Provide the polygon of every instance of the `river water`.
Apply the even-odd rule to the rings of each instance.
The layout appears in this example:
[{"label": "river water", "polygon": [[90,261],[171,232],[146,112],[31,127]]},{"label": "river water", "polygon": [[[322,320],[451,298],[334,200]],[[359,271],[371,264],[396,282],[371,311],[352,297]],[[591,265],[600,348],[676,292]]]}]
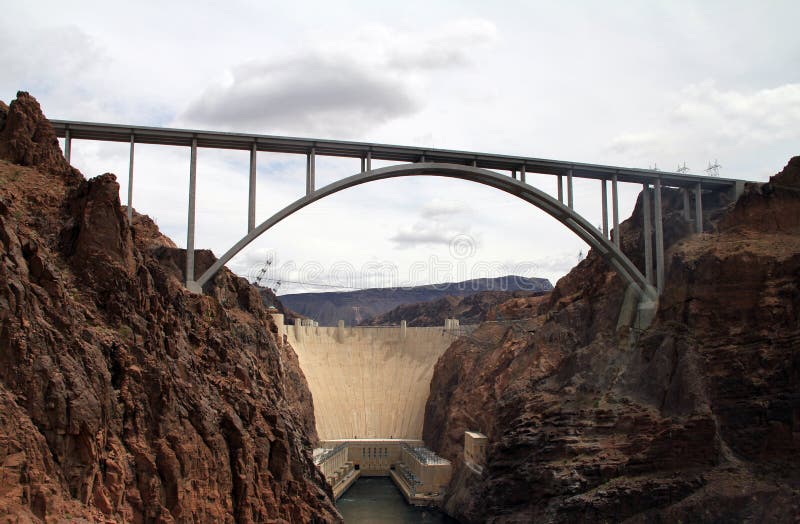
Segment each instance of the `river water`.
[{"label": "river water", "polygon": [[389,477],[362,477],[357,480],[337,502],[337,507],[344,518],[345,524],[371,524],[376,523],[399,524],[414,524],[423,523],[427,524],[454,523],[458,522],[438,511],[427,508],[419,508],[408,505],[400,492]]}]

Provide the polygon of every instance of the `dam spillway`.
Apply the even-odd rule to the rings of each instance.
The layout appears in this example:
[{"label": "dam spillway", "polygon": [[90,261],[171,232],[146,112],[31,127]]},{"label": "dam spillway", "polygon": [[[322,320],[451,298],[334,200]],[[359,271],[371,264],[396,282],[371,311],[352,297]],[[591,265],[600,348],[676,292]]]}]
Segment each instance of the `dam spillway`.
[{"label": "dam spillway", "polygon": [[454,320],[442,327],[345,327],[342,322],[338,327],[321,327],[307,321],[307,325],[284,326],[282,320],[277,325],[295,351],[313,397],[317,432],[321,441],[364,439],[388,439],[421,440],[425,407],[435,364],[460,331]]}]

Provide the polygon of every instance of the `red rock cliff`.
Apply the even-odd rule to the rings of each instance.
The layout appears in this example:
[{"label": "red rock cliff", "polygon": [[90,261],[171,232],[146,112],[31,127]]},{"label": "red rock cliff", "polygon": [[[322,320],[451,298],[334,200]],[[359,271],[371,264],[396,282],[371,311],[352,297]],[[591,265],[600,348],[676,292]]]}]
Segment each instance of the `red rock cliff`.
[{"label": "red rock cliff", "polygon": [[[437,363],[426,413],[424,440],[457,465],[445,508],[464,522],[599,522],[627,520],[635,522],[726,522],[730,521],[795,522],[800,510],[800,289],[800,156],[767,184],[750,186],[736,204],[728,204],[724,195],[707,195],[706,235],[690,234],[689,225],[680,218],[679,194],[665,191],[666,288],[653,323],[643,334],[616,328],[625,293],[620,280],[594,252],[558,283],[546,302],[533,304],[531,319],[513,324],[484,324],[470,337],[455,342]],[[491,441],[483,475],[479,476],[461,464],[464,429],[483,430]],[[621,227],[624,251],[642,267],[640,205]]]},{"label": "red rock cliff", "polygon": [[[111,173],[87,181],[64,161],[51,127],[33,98],[22,92],[10,107],[0,106],[0,297],[0,521],[56,520],[82,517],[93,521],[160,522],[339,522],[331,494],[311,460],[309,448],[315,437],[310,395],[292,349],[275,341],[275,327],[256,290],[224,269],[201,295],[190,294],[181,285],[184,252],[175,248],[146,217],[136,215],[132,226],[121,210],[116,179]],[[197,263],[200,272],[214,260],[209,253],[200,252]]]}]

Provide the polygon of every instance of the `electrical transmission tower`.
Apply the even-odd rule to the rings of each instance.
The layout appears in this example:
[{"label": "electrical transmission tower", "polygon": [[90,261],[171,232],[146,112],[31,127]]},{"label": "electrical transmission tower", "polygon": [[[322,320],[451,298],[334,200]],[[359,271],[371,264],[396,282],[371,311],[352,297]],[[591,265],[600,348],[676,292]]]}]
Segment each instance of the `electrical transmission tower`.
[{"label": "electrical transmission tower", "polygon": [[690,169],[686,166],[685,161],[682,166],[680,164],[676,170],[677,173],[686,174],[690,172]]},{"label": "electrical transmission tower", "polygon": [[718,164],[718,162],[715,158],[715,161],[713,165],[709,162],[708,168],[705,171],[709,176],[720,177],[719,170],[722,166]]},{"label": "electrical transmission tower", "polygon": [[[261,284],[265,280],[272,280],[267,274],[270,268],[274,262],[274,258],[272,253],[268,253],[266,256],[265,261],[263,265],[256,275],[254,280],[257,286],[262,287],[268,287]],[[269,288],[275,293],[276,293],[281,284],[281,280],[274,280],[274,287]]]}]

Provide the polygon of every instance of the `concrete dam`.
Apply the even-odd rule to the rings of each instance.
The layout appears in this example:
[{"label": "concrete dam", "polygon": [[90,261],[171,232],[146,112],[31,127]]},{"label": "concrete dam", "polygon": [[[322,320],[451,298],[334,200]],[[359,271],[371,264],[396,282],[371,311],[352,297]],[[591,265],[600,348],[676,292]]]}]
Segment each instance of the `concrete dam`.
[{"label": "concrete dam", "polygon": [[421,441],[425,409],[435,364],[451,343],[468,329],[449,318],[442,327],[407,327],[405,322],[395,327],[345,327],[342,320],[337,327],[322,327],[312,320],[299,321],[294,325],[284,325],[282,315],[272,314],[280,332],[295,351],[313,397],[316,427],[320,441],[314,453],[315,460],[338,498],[360,476],[390,476],[410,503],[420,505],[434,504],[440,501],[451,474],[451,463],[428,450]]},{"label": "concrete dam", "polygon": [[396,327],[345,327],[342,323],[337,327],[320,327],[307,320],[307,325],[284,326],[287,341],[294,348],[314,399],[317,432],[321,441],[349,439],[398,439],[421,440],[425,406],[428,398],[430,383],[436,362],[456,337],[459,330],[452,321],[445,330],[441,327],[410,328],[403,325]]}]

